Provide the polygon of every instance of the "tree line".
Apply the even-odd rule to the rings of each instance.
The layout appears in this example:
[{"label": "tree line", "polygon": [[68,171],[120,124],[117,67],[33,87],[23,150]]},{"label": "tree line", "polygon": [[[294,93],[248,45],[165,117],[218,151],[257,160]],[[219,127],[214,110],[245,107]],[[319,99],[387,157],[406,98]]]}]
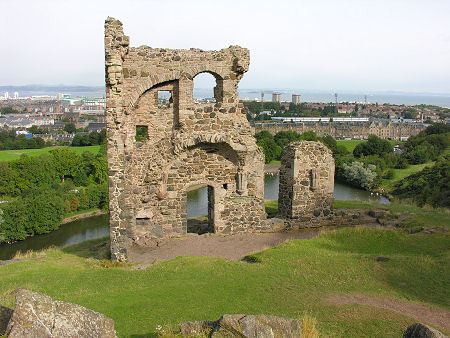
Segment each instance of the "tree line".
[{"label": "tree line", "polygon": [[11,162],[0,162],[0,201],[0,242],[11,242],[24,239],[31,236],[50,232],[58,228],[64,216],[70,213],[97,208],[108,209],[108,176],[106,155],[104,146],[98,155],[87,151],[80,155],[69,148],[59,148],[51,150],[48,154],[32,157],[24,155],[20,158]]}]

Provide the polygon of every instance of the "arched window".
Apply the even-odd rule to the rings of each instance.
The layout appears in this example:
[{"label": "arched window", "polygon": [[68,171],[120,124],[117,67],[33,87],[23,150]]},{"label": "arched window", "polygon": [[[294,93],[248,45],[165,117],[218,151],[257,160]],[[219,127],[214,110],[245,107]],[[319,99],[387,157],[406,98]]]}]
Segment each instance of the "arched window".
[{"label": "arched window", "polygon": [[204,72],[196,75],[193,79],[193,98],[195,102],[200,103],[218,102],[222,102],[223,91],[222,84],[222,79],[217,75],[208,72]]}]

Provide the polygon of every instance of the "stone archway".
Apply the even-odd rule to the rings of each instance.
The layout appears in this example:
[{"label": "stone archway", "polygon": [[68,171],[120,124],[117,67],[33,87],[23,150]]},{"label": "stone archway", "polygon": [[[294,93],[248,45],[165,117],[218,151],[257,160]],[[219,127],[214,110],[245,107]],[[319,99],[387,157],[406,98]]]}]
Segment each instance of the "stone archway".
[{"label": "stone archway", "polygon": [[[119,20],[108,18],[105,23],[105,64],[106,68],[108,159],[109,172],[111,253],[113,259],[124,261],[128,259],[128,250],[133,244],[145,243],[147,239],[159,239],[183,235],[187,233],[185,203],[184,197],[189,186],[196,183],[211,186],[213,190],[213,220],[215,233],[234,233],[261,229],[265,217],[263,191],[263,176],[264,158],[253,136],[253,131],[247,120],[243,105],[238,102],[237,85],[249,66],[249,50],[234,45],[214,52],[196,49],[176,50],[143,46],[132,48]],[[216,77],[215,102],[195,103],[192,97],[193,78],[204,71]],[[160,106],[156,103],[157,93],[162,90],[170,91],[173,101]],[[136,139],[136,127],[147,128],[147,137]]]}]

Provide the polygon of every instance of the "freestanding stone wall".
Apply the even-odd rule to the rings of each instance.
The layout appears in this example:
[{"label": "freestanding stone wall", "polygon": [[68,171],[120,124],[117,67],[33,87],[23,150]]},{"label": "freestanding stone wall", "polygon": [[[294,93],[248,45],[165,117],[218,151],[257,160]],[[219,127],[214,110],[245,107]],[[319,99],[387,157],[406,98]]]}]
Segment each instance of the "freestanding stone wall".
[{"label": "freestanding stone wall", "polygon": [[[264,193],[264,156],[256,143],[244,110],[238,99],[237,88],[239,82],[249,65],[249,50],[236,46],[216,51],[204,51],[197,49],[173,50],[143,46],[136,48],[129,46],[129,38],[124,35],[121,22],[109,17],[105,23],[105,68],[106,76],[110,214],[110,232],[112,259],[126,261],[130,247],[150,239],[184,235],[187,231],[187,191],[200,186],[208,186],[209,196],[209,221],[214,233],[233,233],[258,230],[265,226]],[[214,91],[216,104],[198,104],[193,101],[193,78],[204,71],[212,74],[216,80]],[[172,98],[164,104],[157,98],[160,91],[170,92]],[[144,130],[144,139],[136,139],[136,130]]]},{"label": "freestanding stone wall", "polygon": [[327,216],[330,214],[333,200],[334,178],[334,160],[331,152],[326,146],[319,142],[305,141],[299,141],[291,143],[284,149],[281,162],[280,173],[279,196],[278,200],[279,206],[279,216],[286,219],[295,219],[305,223],[319,221],[321,216]]}]

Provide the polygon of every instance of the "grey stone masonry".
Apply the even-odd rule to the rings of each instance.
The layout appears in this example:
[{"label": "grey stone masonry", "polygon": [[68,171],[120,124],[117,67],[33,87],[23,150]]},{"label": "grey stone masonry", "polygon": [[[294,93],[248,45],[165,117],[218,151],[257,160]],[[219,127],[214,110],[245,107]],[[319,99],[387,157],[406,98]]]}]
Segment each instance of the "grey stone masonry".
[{"label": "grey stone masonry", "polygon": [[279,203],[279,217],[287,219],[294,219],[306,223],[320,221],[321,217],[330,215],[333,200],[334,178],[334,160],[331,152],[326,146],[319,142],[307,141],[297,141],[289,144],[283,151],[280,170],[280,179],[278,203]]},{"label": "grey stone masonry", "polygon": [[[214,232],[231,234],[239,232],[264,230],[267,226],[264,204],[264,156],[254,139],[252,129],[247,120],[244,108],[237,95],[237,86],[249,66],[249,50],[234,45],[218,51],[204,51],[199,49],[177,50],[146,47],[130,47],[129,38],[124,35],[121,21],[108,17],[105,23],[105,68],[107,103],[107,126],[110,206],[110,232],[112,260],[127,261],[129,247],[151,240],[185,235],[187,231],[187,191],[203,186],[208,186],[210,207],[209,216]],[[193,98],[193,80],[196,75],[206,72],[212,74],[216,80],[214,91],[215,103],[199,104]],[[164,103],[157,99],[159,91],[170,92],[170,99]],[[136,130],[145,130],[144,137],[136,138]]]}]

